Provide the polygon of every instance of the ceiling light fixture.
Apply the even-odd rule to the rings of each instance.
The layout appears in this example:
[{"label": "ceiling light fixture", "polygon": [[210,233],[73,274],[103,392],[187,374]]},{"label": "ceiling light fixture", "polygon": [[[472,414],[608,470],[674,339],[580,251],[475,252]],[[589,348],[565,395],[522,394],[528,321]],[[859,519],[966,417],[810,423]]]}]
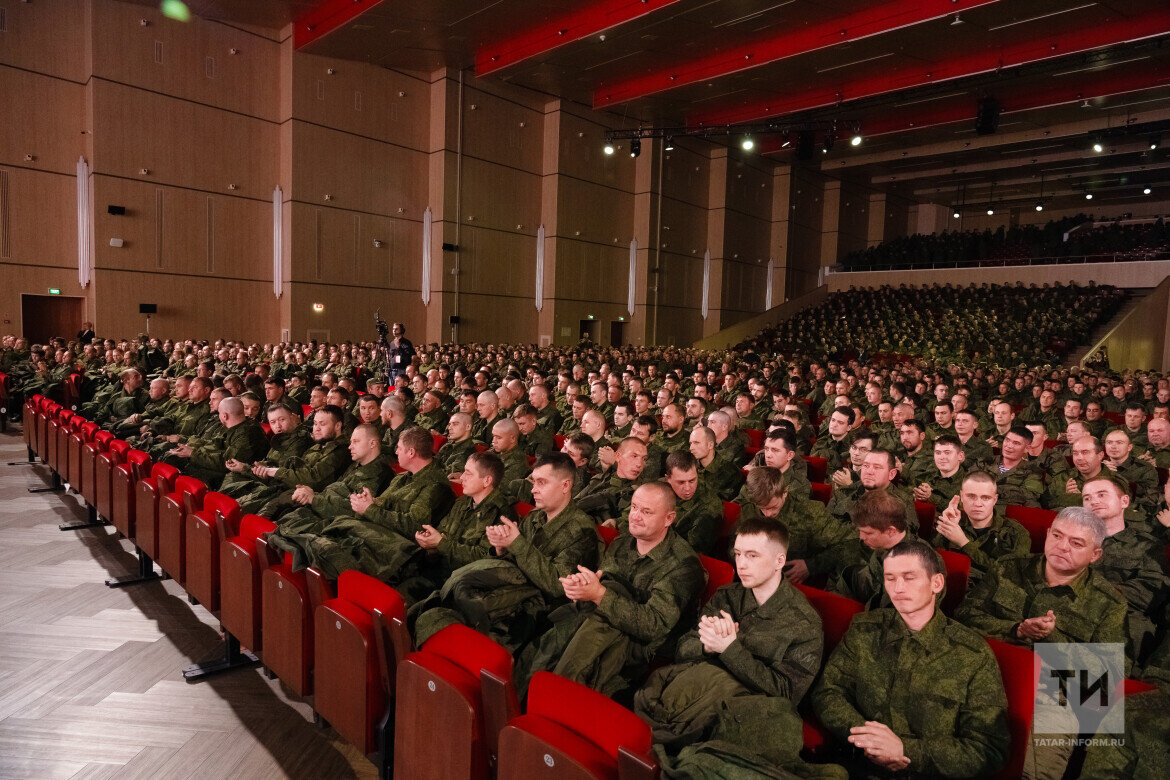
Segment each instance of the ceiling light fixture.
[{"label": "ceiling light fixture", "polygon": [[611,143],[606,143],[603,148],[604,154],[609,155],[613,155],[615,152],[615,146]]},{"label": "ceiling light fixture", "polygon": [[632,158],[636,158],[640,155],[641,149],[641,139],[635,138],[631,140],[629,153]]},{"label": "ceiling light fixture", "polygon": [[748,151],[752,150],[754,147],[754,143],[753,139],[749,136],[745,136],[741,142],[741,146],[743,150]]}]

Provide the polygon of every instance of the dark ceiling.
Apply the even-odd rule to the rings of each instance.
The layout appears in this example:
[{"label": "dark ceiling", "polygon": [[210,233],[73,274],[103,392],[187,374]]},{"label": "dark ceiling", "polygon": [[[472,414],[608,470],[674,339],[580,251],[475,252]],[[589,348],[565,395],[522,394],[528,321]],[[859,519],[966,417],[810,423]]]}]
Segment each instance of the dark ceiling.
[{"label": "dark ceiling", "polygon": [[[293,19],[298,50],[403,69],[456,68],[610,111],[620,125],[708,127],[747,122],[826,127],[837,121],[843,139],[859,127],[865,143],[855,148],[842,141],[815,160],[827,173],[894,188],[917,199],[958,199],[974,192],[985,198],[996,181],[996,199],[1036,198],[1043,178],[1046,202],[1095,194],[1098,203],[1133,197],[1134,187],[1170,188],[1170,158],[1162,147],[1148,148],[1164,127],[1170,143],[1170,3],[1141,0],[761,0],[588,0],[573,3],[544,0],[191,0],[194,12],[274,27]],[[978,100],[993,97],[1003,108],[996,134],[978,136],[973,125]],[[759,138],[758,152],[787,163],[795,147],[776,136]],[[1090,132],[1108,128],[1102,153],[1091,152]]]}]

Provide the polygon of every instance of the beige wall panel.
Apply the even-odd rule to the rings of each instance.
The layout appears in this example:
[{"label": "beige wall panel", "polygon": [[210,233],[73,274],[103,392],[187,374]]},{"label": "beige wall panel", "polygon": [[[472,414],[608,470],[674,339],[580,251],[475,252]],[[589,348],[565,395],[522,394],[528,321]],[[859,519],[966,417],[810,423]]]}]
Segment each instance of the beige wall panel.
[{"label": "beige wall panel", "polygon": [[272,293],[271,282],[249,281],[225,281],[209,277],[176,276],[164,273],[149,273],[99,269],[95,275],[98,317],[96,323],[101,331],[129,337],[145,330],[145,316],[138,313],[138,303],[157,303],[159,313],[151,317],[151,333],[160,337],[213,339],[223,337],[262,341],[278,339],[280,332],[279,305]]},{"label": "beige wall panel", "polygon": [[63,296],[87,298],[86,317],[92,317],[95,310],[93,304],[93,286],[83,290],[78,284],[76,268],[51,268],[31,266],[12,265],[6,260],[0,259],[0,278],[3,282],[0,286],[0,334],[22,333],[22,294],[46,295],[51,287],[60,289]]},{"label": "beige wall panel", "polygon": [[293,176],[291,198],[306,203],[324,203],[324,196],[329,194],[332,207],[395,216],[398,208],[406,209],[405,215],[419,220],[426,206],[428,162],[426,154],[369,139],[294,120],[292,145],[293,151]]},{"label": "beige wall panel", "polygon": [[428,148],[430,87],[421,74],[411,74],[357,62],[337,60],[298,52],[292,55],[292,113],[297,119],[422,151]]},{"label": "beige wall panel", "polygon": [[[710,179],[710,161],[705,150],[696,152],[678,144],[673,152],[664,152],[662,178],[662,192],[668,198],[702,208],[708,207]],[[656,178],[651,186],[658,187]]]},{"label": "beige wall panel", "polygon": [[[94,165],[99,173],[203,190],[214,193],[232,193],[269,201],[278,180],[279,134],[277,125],[252,118],[107,82],[98,82],[95,91]],[[229,184],[236,184],[237,190],[229,190]],[[150,172],[145,175],[139,171],[144,168]]]},{"label": "beige wall panel", "polygon": [[790,196],[790,211],[786,297],[791,300],[816,288],[820,266],[822,220],[824,203],[824,176],[818,172],[807,168],[794,167]]},{"label": "beige wall panel", "polygon": [[[702,299],[703,265],[703,256],[683,256],[673,252],[663,251],[661,258],[661,280],[658,299],[660,306],[691,308],[698,317],[700,312]],[[709,309],[716,309],[719,304],[719,294],[717,289],[712,289],[709,298]]]},{"label": "beige wall panel", "polygon": [[[103,176],[95,179],[95,242],[98,267],[125,270],[143,270],[261,280],[272,280],[272,208],[270,203]],[[107,205],[125,206],[126,215],[109,215]],[[122,248],[109,247],[109,238],[121,238],[125,242]]]},{"label": "beige wall panel", "polygon": [[[420,223],[298,203],[293,203],[291,210],[292,266],[286,270],[292,280],[298,282],[313,282],[319,280],[341,284],[418,291],[421,277],[422,232]],[[373,242],[376,237],[384,246],[375,249]]]},{"label": "beige wall panel", "polygon": [[[76,164],[85,147],[85,88],[78,84],[16,69],[0,67],[0,163],[70,174],[75,172]],[[26,155],[32,155],[35,159],[26,161]]]},{"label": "beige wall panel", "polygon": [[561,129],[557,172],[573,178],[593,182],[617,189],[628,191],[633,190],[635,160],[628,155],[628,141],[618,142],[626,148],[609,157],[603,153],[605,126],[583,118],[567,111],[560,111]]},{"label": "beige wall panel", "polygon": [[[328,329],[332,341],[375,339],[377,335],[374,318],[375,312],[379,310],[386,321],[402,321],[406,324],[408,336],[417,343],[425,329],[425,311],[418,291],[390,291],[372,288],[336,286],[311,283],[295,283],[290,285],[291,335],[293,339],[305,339],[310,329]],[[312,310],[313,303],[322,303],[326,309],[319,313]],[[436,299],[432,299],[432,306],[437,305]]]},{"label": "beige wall panel", "polygon": [[[633,195],[626,191],[568,177],[560,177],[557,189],[557,220],[559,233],[570,238],[577,238],[604,243],[618,239],[618,244],[627,246],[634,234]],[[574,234],[580,230],[580,237]]]},{"label": "beige wall panel", "polygon": [[708,247],[707,226],[708,215],[707,208],[694,205],[665,196],[662,200],[662,229],[661,238],[663,249],[675,254],[692,256],[701,259],[708,248],[712,249],[712,257],[718,257],[720,247]]},{"label": "beige wall panel", "polygon": [[[189,24],[166,19],[157,9],[111,0],[94,0],[93,59],[94,76],[272,121],[279,120],[279,43],[223,24],[194,17]],[[149,25],[141,26],[140,19],[148,19]]]},{"label": "beige wall panel", "polygon": [[543,116],[541,112],[489,94],[479,89],[469,88],[465,84],[463,104],[463,151],[465,156],[493,162],[537,174],[542,170],[543,150]]},{"label": "beige wall panel", "polygon": [[492,228],[507,231],[515,231],[518,225],[524,226],[518,229],[534,233],[540,223],[541,213],[542,179],[539,175],[465,156],[463,163],[462,186],[462,213],[464,226]]},{"label": "beige wall panel", "polygon": [[536,342],[537,314],[532,297],[502,297],[493,295],[461,294],[459,335],[460,341],[523,343],[532,343]]},{"label": "beige wall panel", "polygon": [[4,2],[7,25],[0,47],[0,64],[10,65],[81,83],[88,78],[88,66],[86,61],[87,39],[85,3],[81,0],[39,0],[35,3],[19,2]]},{"label": "beige wall panel", "polygon": [[860,185],[850,182],[842,182],[840,208],[838,239],[838,260],[850,252],[864,249],[867,244],[870,205],[869,192]]},{"label": "beige wall panel", "polygon": [[728,209],[725,213],[724,246],[723,257],[744,262],[762,261],[765,265],[769,256],[771,222]]},{"label": "beige wall panel", "polygon": [[504,296],[525,298],[531,301],[535,295],[535,262],[537,241],[534,234],[505,232],[465,226],[461,233],[459,254],[461,273],[459,279],[461,291],[488,296]]},{"label": "beige wall panel", "polygon": [[556,241],[557,266],[555,292],[558,308],[563,300],[577,300],[587,302],[611,302],[625,306],[627,299],[629,268],[629,246],[607,246],[561,238]]},{"label": "beige wall panel", "polygon": [[728,208],[745,213],[757,219],[767,221],[771,220],[773,176],[770,167],[761,170],[759,160],[735,159],[735,154],[744,154],[733,148],[732,157],[728,164],[727,203]]},{"label": "beige wall panel", "polygon": [[0,167],[0,262],[73,268],[76,275],[77,261],[77,244],[76,177],[16,168]]},{"label": "beige wall panel", "polygon": [[658,334],[657,343],[668,345],[688,345],[702,337],[702,327],[703,321],[698,311],[666,306],[662,306],[659,311],[658,320]]},{"label": "beige wall panel", "polygon": [[721,327],[727,327],[750,316],[754,316],[764,310],[767,269],[765,264],[724,260],[723,265],[723,318]]}]

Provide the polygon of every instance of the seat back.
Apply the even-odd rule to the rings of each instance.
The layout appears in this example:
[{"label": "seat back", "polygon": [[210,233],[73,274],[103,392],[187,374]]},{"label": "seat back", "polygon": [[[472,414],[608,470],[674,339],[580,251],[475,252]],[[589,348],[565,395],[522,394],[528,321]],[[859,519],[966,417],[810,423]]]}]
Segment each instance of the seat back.
[{"label": "seat back", "polygon": [[997,776],[1001,778],[1016,778],[1021,777],[1030,737],[1040,666],[1032,650],[993,639],[987,639],[988,643],[996,657],[1007,697],[1007,713],[1008,727],[1011,738],[1011,749],[1006,764]]},{"label": "seat back", "polygon": [[827,475],[827,459],[813,456],[802,456],[807,465],[807,473],[808,479],[812,482],[824,482]]},{"label": "seat back", "polygon": [[171,492],[174,488],[175,483],[180,474],[179,468],[163,463],[154,463],[151,469],[150,477],[155,483],[160,495],[164,495]]},{"label": "seat back", "polygon": [[110,442],[107,452],[112,456],[116,456],[116,463],[121,463],[125,461],[128,454],[132,448],[128,441],[116,439]]},{"label": "seat back", "polygon": [[652,733],[649,725],[631,711],[606,696],[583,685],[550,672],[540,671],[533,676],[529,689],[527,714],[544,718],[563,727],[587,740],[616,760],[620,747],[639,754],[649,754],[652,746]]},{"label": "seat back", "polygon": [[797,587],[821,617],[825,641],[825,658],[837,646],[847,631],[855,615],[865,610],[861,603],[849,598],[798,583]]},{"label": "seat back", "polygon": [[534,505],[522,502],[517,502],[514,506],[514,508],[517,513],[518,517],[522,519],[526,517],[529,513],[535,509]]},{"label": "seat back", "polygon": [[1043,551],[1048,529],[1057,513],[1051,510],[1013,505],[1007,505],[1005,512],[1006,516],[1015,520],[1025,527],[1030,537],[1032,553],[1038,553]]},{"label": "seat back", "polygon": [[919,524],[919,529],[917,534],[920,538],[929,540],[933,535],[936,519],[936,508],[931,502],[914,501],[914,506]]},{"label": "seat back", "polygon": [[152,461],[149,453],[141,450],[131,449],[126,453],[125,462],[130,468],[134,481],[136,481],[149,473],[151,469]]},{"label": "seat back", "polygon": [[757,448],[761,448],[763,444],[765,436],[765,432],[763,430],[753,429],[744,429],[744,432],[747,436],[749,446]]},{"label": "seat back", "polygon": [[422,650],[439,656],[464,670],[474,677],[479,678],[481,670],[485,670],[501,678],[511,680],[513,656],[503,647],[486,636],[462,624],[453,624],[436,633],[423,645]]},{"label": "seat back", "polygon": [[596,528],[598,536],[607,548],[617,539],[620,534],[619,530],[609,526],[599,525]]},{"label": "seat back", "polygon": [[447,441],[447,437],[438,433],[432,434],[433,440],[433,450],[437,453]]},{"label": "seat back", "polygon": [[816,500],[827,506],[832,496],[832,486],[828,484],[820,482],[811,482],[811,499]]},{"label": "seat back", "polygon": [[214,518],[217,511],[233,526],[240,512],[238,502],[233,498],[225,494],[212,491],[205,494],[202,501],[202,511]]},{"label": "seat back", "polygon": [[965,597],[968,588],[971,566],[971,562],[969,557],[961,553],[945,550],[938,550],[945,566],[946,582],[946,589],[942,604],[942,611],[948,615],[953,615],[955,610]]},{"label": "seat back", "polygon": [[173,493],[177,494],[182,504],[186,507],[187,511],[197,510],[202,507],[202,503],[207,493],[207,487],[202,481],[190,476],[182,475],[175,479]]},{"label": "seat back", "polygon": [[381,612],[385,619],[406,619],[406,607],[401,595],[390,586],[370,576],[355,570],[349,570],[341,573],[337,582],[337,596],[350,602],[371,614],[376,611]]},{"label": "seat back", "polygon": [[701,605],[707,604],[718,588],[733,582],[735,577],[735,570],[733,566],[725,561],[721,561],[700,553],[699,558],[702,566],[707,576],[707,582],[701,596]]},{"label": "seat back", "polygon": [[94,440],[98,432],[101,431],[100,425],[95,422],[87,421],[81,425],[80,430],[84,444]]}]

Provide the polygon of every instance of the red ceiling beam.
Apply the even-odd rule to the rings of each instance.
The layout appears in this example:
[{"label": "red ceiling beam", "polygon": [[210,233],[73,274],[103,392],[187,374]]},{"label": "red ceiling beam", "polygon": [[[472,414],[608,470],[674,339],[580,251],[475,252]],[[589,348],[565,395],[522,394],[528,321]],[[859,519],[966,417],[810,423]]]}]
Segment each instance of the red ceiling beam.
[{"label": "red ceiling beam", "polygon": [[[1012,94],[997,95],[1004,115],[1071,104],[1085,100],[1125,94],[1148,89],[1170,86],[1170,62],[1155,61],[1135,67],[1116,66],[1105,72],[1073,74],[1039,89]],[[884,110],[881,115],[861,121],[861,134],[866,138],[920,129],[963,121],[974,122],[976,106],[973,97],[949,98],[929,110],[892,112]],[[760,154],[776,153],[784,149],[784,139],[779,136],[769,136],[756,143]],[[843,129],[844,134],[852,133],[852,126]]]},{"label": "red ceiling beam", "polygon": [[999,0],[892,0],[883,4],[814,24],[808,27],[726,50],[651,73],[600,86],[594,92],[594,107],[599,108],[758,67],[797,56],[943,18],[978,7],[993,4]]},{"label": "red ceiling beam", "polygon": [[324,0],[294,22],[294,48],[300,49],[332,32],[371,8],[380,4],[384,0]]},{"label": "red ceiling beam", "polygon": [[944,62],[887,69],[856,81],[828,87],[820,86],[737,107],[694,114],[687,117],[687,125],[702,126],[744,123],[830,106],[908,89],[1021,66],[1049,59],[1164,35],[1170,32],[1170,7],[1161,7],[1137,17],[1115,19],[1063,35],[1018,43],[998,50],[965,54]]},{"label": "red ceiling beam", "polygon": [[482,47],[476,54],[476,75],[481,77],[570,43],[628,22],[680,1],[678,0],[602,0],[588,4],[572,3],[573,10],[546,24],[520,32],[511,37]]}]

